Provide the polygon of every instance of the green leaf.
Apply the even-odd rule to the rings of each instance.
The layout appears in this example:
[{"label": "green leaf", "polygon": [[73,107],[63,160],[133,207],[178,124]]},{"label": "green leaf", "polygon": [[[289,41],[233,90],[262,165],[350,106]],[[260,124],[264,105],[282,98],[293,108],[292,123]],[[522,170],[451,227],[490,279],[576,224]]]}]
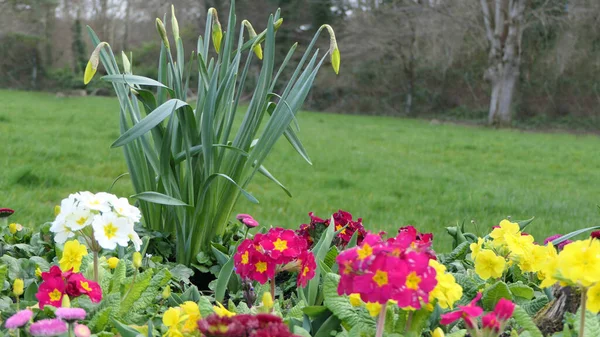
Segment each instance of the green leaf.
[{"label": "green leaf", "polygon": [[190,206],[182,201],[167,195],[156,192],[147,191],[149,192],[144,192],[133,195],[130,197],[133,198],[138,199],[157,204],[175,206]]},{"label": "green leaf", "polygon": [[119,317],[123,317],[132,310],[135,303],[140,297],[143,292],[147,289],[150,284],[151,279],[153,275],[153,269],[149,269],[138,275],[135,280],[132,284],[126,286],[127,291],[121,302],[119,313]]},{"label": "green leaf", "polygon": [[468,330],[463,329],[452,333],[446,334],[445,337],[464,337],[466,335],[467,331]]},{"label": "green leaf", "polygon": [[188,105],[187,103],[178,99],[171,99],[160,106],[153,111],[145,118],[140,121],[128,130],[123,133],[111,146],[113,148],[125,145],[145,134],[159,124],[176,110],[180,108]]},{"label": "green leaf", "polygon": [[231,277],[233,273],[234,262],[234,258],[235,257],[231,256],[228,261],[224,264],[219,273],[217,280],[217,285],[215,289],[215,299],[220,302],[223,300],[227,286]]},{"label": "green leaf", "polygon": [[308,315],[310,317],[315,317],[320,315],[329,310],[324,306],[305,306],[302,310],[304,314]]},{"label": "green leaf", "polygon": [[108,82],[126,84],[131,86],[136,85],[141,85],[159,87],[168,88],[164,84],[149,78],[141,76],[135,75],[122,74],[120,75],[107,75],[102,77],[101,79]]},{"label": "green leaf", "polygon": [[600,229],[600,226],[592,226],[594,227],[590,227],[574,231],[570,233],[564,235],[552,241],[552,244],[555,246],[564,241],[581,234],[590,231]]},{"label": "green leaf", "polygon": [[122,337],[136,337],[140,336],[141,337],[146,337],[138,331],[124,324],[113,318],[112,317],[111,321],[113,325],[117,330]]},{"label": "green leaf", "polygon": [[482,301],[484,310],[490,311],[493,310],[498,301],[503,298],[513,301],[512,295],[507,284],[501,281],[497,281],[496,283],[492,285],[483,292]]},{"label": "green leaf", "polygon": [[[543,337],[542,333],[537,327],[533,321],[533,320],[527,313],[524,309],[517,305],[513,313],[513,317],[517,324],[530,333],[532,337]],[[596,336],[598,335],[593,335]]]},{"label": "green leaf", "polygon": [[288,310],[287,315],[287,317],[291,318],[295,318],[301,320],[303,317],[304,312],[303,311],[306,305],[304,301],[300,300],[295,306]]},{"label": "green leaf", "polygon": [[126,274],[126,263],[124,259],[120,259],[113,273],[112,280],[110,286],[109,292],[110,294],[115,293],[117,293],[121,291],[121,284],[125,278]]},{"label": "green leaf", "polygon": [[303,328],[299,326],[294,326],[293,331],[294,334],[303,337],[312,337],[311,335],[308,331]]},{"label": "green leaf", "polygon": [[[585,315],[584,330],[583,337],[596,337],[600,336],[600,323],[597,315],[593,313],[588,310],[585,310]],[[581,313],[582,307],[581,309],[581,305],[575,316],[574,331],[580,331]]]},{"label": "green leaf", "polygon": [[530,301],[526,301],[523,303],[518,304],[531,316],[533,316],[537,313],[549,303],[548,297],[544,296],[540,296]]},{"label": "green leaf", "polygon": [[213,306],[210,301],[207,297],[203,296],[198,302],[198,304],[200,311],[202,317],[206,317],[214,313]]},{"label": "green leaf", "polygon": [[519,225],[521,231],[522,231],[531,223],[532,223],[535,218],[536,217],[533,217],[527,220],[525,220],[517,221],[517,222]]},{"label": "green leaf", "polygon": [[457,260],[461,260],[464,259],[469,251],[470,242],[469,241],[465,241],[465,242],[460,243],[457,247],[453,249],[451,253],[445,255],[444,263],[447,264]]},{"label": "green leaf", "polygon": [[509,285],[509,289],[513,296],[518,297],[524,298],[530,300],[534,297],[534,290],[530,287],[524,284],[520,281],[516,282],[518,283],[513,283]]},{"label": "green leaf", "polygon": [[340,324],[341,320],[337,317],[335,315],[331,315],[320,327],[318,331],[315,333],[313,337],[330,337],[334,331],[339,330],[341,330]]},{"label": "green leaf", "polygon": [[364,309],[353,307],[349,302],[347,296],[338,296],[337,289],[341,276],[331,273],[325,276],[323,284],[324,304],[334,315],[344,322],[344,324],[353,328],[357,328],[359,332],[364,331],[375,331],[376,324],[374,319],[370,317]]}]

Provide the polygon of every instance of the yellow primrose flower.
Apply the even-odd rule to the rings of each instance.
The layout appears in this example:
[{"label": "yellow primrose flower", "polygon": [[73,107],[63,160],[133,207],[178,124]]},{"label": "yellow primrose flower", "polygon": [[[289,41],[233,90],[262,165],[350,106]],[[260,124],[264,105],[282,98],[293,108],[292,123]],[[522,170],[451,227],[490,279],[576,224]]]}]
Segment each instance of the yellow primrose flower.
[{"label": "yellow primrose flower", "polygon": [[352,306],[355,307],[361,306],[362,302],[361,298],[359,293],[354,293],[349,295],[349,301]]},{"label": "yellow primrose flower", "polygon": [[42,273],[42,271],[40,267],[38,266],[35,271],[35,275],[38,277],[41,277]]},{"label": "yellow primrose flower", "polygon": [[116,268],[119,262],[119,259],[116,257],[112,257],[107,260],[107,261],[109,268],[114,269]]},{"label": "yellow primrose flower", "polygon": [[470,244],[471,256],[473,260],[474,261],[479,253],[483,248],[484,240],[483,238],[478,238],[478,239],[477,243],[472,243]]},{"label": "yellow primrose flower", "polygon": [[235,316],[235,313],[228,311],[220,302],[216,302],[218,306],[213,306],[213,310],[218,316],[223,317],[230,317]]},{"label": "yellow primrose flower", "polygon": [[271,307],[272,309],[274,305],[273,299],[270,292],[264,292],[262,298],[262,303],[266,310],[270,311]]},{"label": "yellow primrose flower", "polygon": [[558,256],[558,263],[557,267],[558,271],[563,278],[575,284],[579,284],[585,287],[588,287],[596,283],[600,282],[600,240],[587,239],[574,242],[565,246]]},{"label": "yellow primrose flower", "polygon": [[191,301],[187,301],[180,305],[180,307],[187,316],[187,318],[182,328],[182,332],[187,333],[193,332],[197,330],[197,321],[201,319],[201,314],[197,303]]},{"label": "yellow primrose flower", "polygon": [[165,326],[168,327],[168,331],[162,337],[183,337],[182,333],[179,329],[179,324],[187,318],[183,316],[180,308],[177,307],[173,308],[169,308],[163,315],[162,321]]},{"label": "yellow primrose flower", "polygon": [[482,279],[486,280],[490,278],[497,278],[501,277],[504,271],[506,264],[505,259],[501,257],[496,255],[492,250],[484,249],[478,254],[478,258],[475,262],[475,271]]},{"label": "yellow primrose flower", "polygon": [[372,317],[376,317],[381,311],[382,307],[380,303],[374,302],[367,302],[365,306],[369,313]]},{"label": "yellow primrose flower", "polygon": [[18,278],[14,280],[13,285],[13,293],[17,296],[19,296],[23,294],[24,292],[24,282],[22,279]]},{"label": "yellow primrose flower", "polygon": [[520,227],[517,223],[513,223],[505,219],[500,222],[499,227],[494,229],[490,234],[490,237],[494,239],[493,243],[497,246],[501,245],[506,244],[506,236],[520,236]]},{"label": "yellow primrose flower", "polygon": [[538,278],[542,280],[540,287],[547,288],[553,285],[559,281],[555,277],[556,270],[558,265],[558,254],[556,250],[550,241],[546,247],[546,256],[545,261],[542,267],[538,273]]},{"label": "yellow primrose flower", "polygon": [[530,252],[533,248],[534,244],[533,245],[534,240],[533,236],[529,235],[522,235],[505,235],[505,239],[506,245],[511,253],[511,255],[518,256],[522,256]]},{"label": "yellow primrose flower", "polygon": [[[541,270],[547,263],[547,258],[549,254],[547,246],[532,245],[531,250],[522,256],[519,260],[519,265],[520,269],[524,272],[537,272]],[[554,248],[551,249],[554,250]]]},{"label": "yellow primrose flower", "polygon": [[597,283],[597,284],[593,286],[587,290],[587,302],[586,309],[590,311],[595,314],[597,314],[600,310],[600,283]]},{"label": "yellow primrose flower", "polygon": [[445,337],[445,335],[442,329],[438,327],[438,328],[435,329],[432,333],[432,337]]},{"label": "yellow primrose flower", "polygon": [[22,230],[23,228],[24,227],[20,224],[16,223],[12,223],[10,224],[9,225],[9,230],[12,235],[13,235],[17,232]]},{"label": "yellow primrose flower", "polygon": [[456,281],[453,275],[445,272],[447,267],[435,260],[430,260],[428,264],[436,270],[436,277],[437,283],[435,288],[430,294],[430,303],[432,303],[434,299],[437,299],[440,307],[446,309],[453,308],[453,304],[461,298],[463,293],[463,289]]},{"label": "yellow primrose flower", "polygon": [[81,244],[76,240],[72,240],[65,243],[63,254],[61,259],[59,262],[61,270],[66,271],[71,270],[75,273],[79,273],[83,257],[87,255],[87,250],[85,246]]}]

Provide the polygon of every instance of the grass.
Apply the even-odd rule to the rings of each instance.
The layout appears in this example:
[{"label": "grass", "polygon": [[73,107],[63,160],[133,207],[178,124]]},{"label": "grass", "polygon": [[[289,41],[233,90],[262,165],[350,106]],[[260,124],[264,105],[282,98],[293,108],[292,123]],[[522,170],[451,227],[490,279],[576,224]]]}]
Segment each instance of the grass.
[{"label": "grass", "polygon": [[[593,135],[548,134],[429,123],[425,121],[306,112],[300,115],[301,137],[313,162],[313,166],[306,164],[283,139],[267,162],[267,168],[290,189],[294,197],[290,199],[276,186],[260,176],[248,190],[262,202],[256,206],[242,199],[236,211],[254,215],[264,225],[295,227],[307,221],[309,210],[324,218],[338,209],[344,209],[363,219],[368,229],[394,232],[400,226],[410,223],[437,236],[436,249],[448,250],[451,242],[443,228],[465,221],[469,230],[477,230],[469,221],[476,220],[480,235],[507,216],[517,219],[536,218],[529,231],[539,238],[597,224],[599,196],[596,182],[600,181],[600,158],[596,155],[600,139]],[[0,91],[0,207],[12,207],[18,212],[10,219],[32,227],[53,219],[53,206],[70,193],[81,190],[106,191],[115,177],[127,171],[121,150],[108,148],[118,136],[118,104],[116,98],[59,98],[43,93]],[[132,195],[133,190],[125,177],[118,182],[112,192],[122,196]]]}]

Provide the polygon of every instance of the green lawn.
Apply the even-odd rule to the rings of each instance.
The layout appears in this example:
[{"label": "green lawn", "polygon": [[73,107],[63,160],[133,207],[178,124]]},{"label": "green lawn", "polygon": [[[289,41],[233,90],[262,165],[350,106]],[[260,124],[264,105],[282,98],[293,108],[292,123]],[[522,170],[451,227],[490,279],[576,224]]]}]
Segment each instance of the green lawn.
[{"label": "green lawn", "polygon": [[[437,249],[448,249],[450,242],[443,229],[458,222],[476,220],[482,232],[508,215],[516,219],[537,217],[530,230],[537,238],[598,224],[600,196],[597,184],[600,180],[599,137],[585,135],[527,133],[509,130],[497,130],[451,125],[432,125],[426,121],[375,117],[353,116],[307,112],[300,115],[301,137],[313,162],[313,166],[306,164],[283,139],[265,166],[291,190],[294,197],[289,199],[278,187],[260,176],[249,189],[261,202],[258,206],[242,200],[237,211],[253,214],[258,221],[265,225],[295,227],[308,220],[309,210],[323,217],[341,208],[363,218],[367,228],[392,232],[399,226],[413,224],[423,231],[432,231],[438,238]],[[108,189],[114,178],[127,171],[121,150],[108,148],[118,135],[118,104],[116,98],[59,98],[43,93],[0,91],[0,207],[12,207],[18,212],[11,219],[26,225],[36,225],[53,219],[53,206],[70,193],[81,190],[100,191]],[[113,193],[126,196],[133,192],[127,180],[123,179],[114,188]]]}]

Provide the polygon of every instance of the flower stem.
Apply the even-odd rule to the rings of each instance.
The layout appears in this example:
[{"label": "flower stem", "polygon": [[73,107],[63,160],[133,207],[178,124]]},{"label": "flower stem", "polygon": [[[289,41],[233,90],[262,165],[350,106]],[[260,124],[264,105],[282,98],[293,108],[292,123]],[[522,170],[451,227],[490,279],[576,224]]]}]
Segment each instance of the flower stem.
[{"label": "flower stem", "polygon": [[407,319],[405,325],[405,332],[408,332],[411,326],[412,322],[413,315],[413,311],[409,311],[407,317]]},{"label": "flower stem", "polygon": [[275,300],[275,281],[274,276],[270,281],[271,295],[273,300]]},{"label": "flower stem", "polygon": [[94,274],[93,274],[95,283],[96,282],[98,282],[98,277],[99,272],[98,267],[99,262],[98,261],[98,252],[99,251],[95,250],[93,252],[93,262]]},{"label": "flower stem", "polygon": [[385,322],[385,318],[387,309],[386,305],[382,305],[382,308],[380,313],[379,314],[378,323],[377,321],[376,337],[382,337],[383,335]]},{"label": "flower stem", "polygon": [[585,325],[584,327],[585,321],[586,311],[587,293],[587,289],[582,287],[581,292],[581,313],[580,322],[579,337],[583,337],[584,335]]}]

